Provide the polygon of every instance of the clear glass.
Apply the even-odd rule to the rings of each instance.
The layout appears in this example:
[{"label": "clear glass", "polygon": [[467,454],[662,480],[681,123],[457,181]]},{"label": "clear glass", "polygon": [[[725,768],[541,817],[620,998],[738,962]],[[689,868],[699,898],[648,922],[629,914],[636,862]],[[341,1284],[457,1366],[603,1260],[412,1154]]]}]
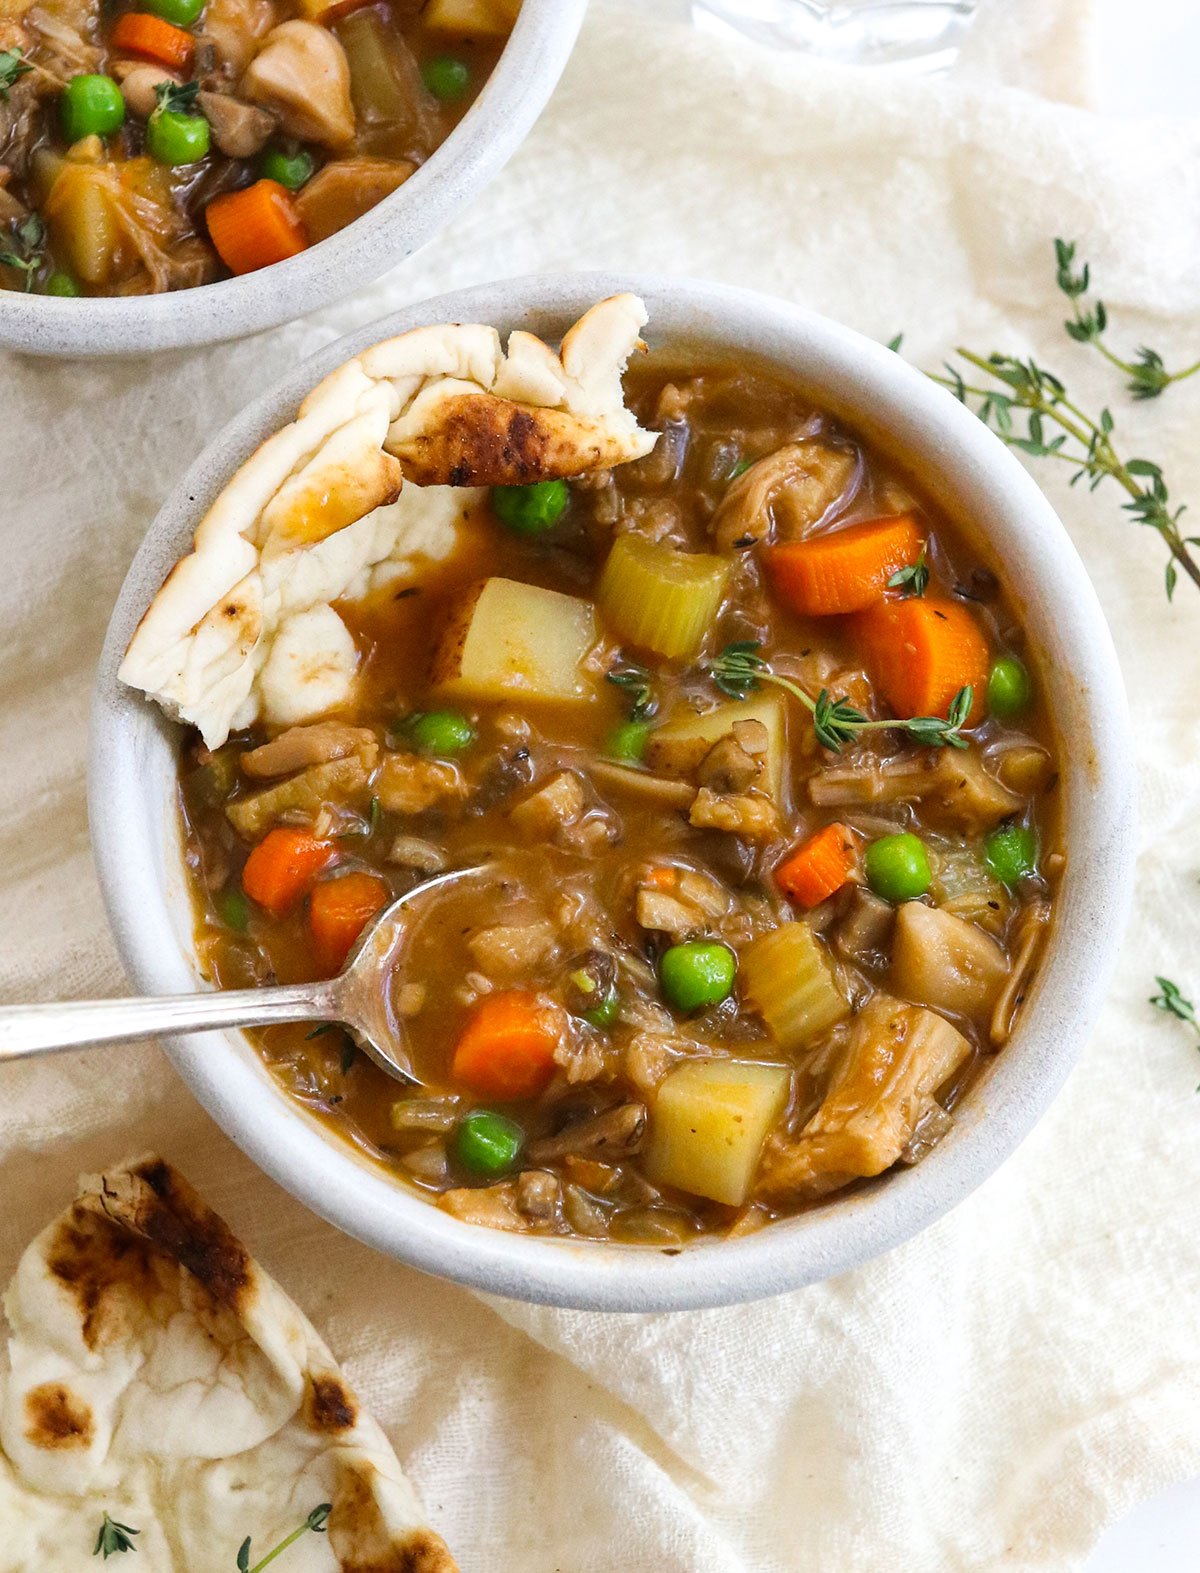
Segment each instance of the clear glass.
[{"label": "clear glass", "polygon": [[793,49],[843,64],[902,67],[917,70],[937,70],[948,66],[956,55],[979,0],[691,0],[695,23],[708,30],[732,29],[768,47]]}]

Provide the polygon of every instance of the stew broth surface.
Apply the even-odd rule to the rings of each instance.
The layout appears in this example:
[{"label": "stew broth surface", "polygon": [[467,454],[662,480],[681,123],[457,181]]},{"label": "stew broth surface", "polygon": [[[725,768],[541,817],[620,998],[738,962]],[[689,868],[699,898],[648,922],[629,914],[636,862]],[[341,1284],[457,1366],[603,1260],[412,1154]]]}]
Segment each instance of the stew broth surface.
[{"label": "stew broth surface", "polygon": [[[722,692],[705,665],[731,644],[753,645],[775,674],[886,719],[854,616],[800,616],[771,588],[765,544],[738,534],[734,490],[755,465],[797,445],[833,472],[824,489],[804,482],[767,505],[776,546],[875,520],[912,517],[930,574],[921,601],[962,607],[997,658],[1037,669],[1003,587],[913,483],[772,368],[708,355],[653,352],[628,371],[628,405],[663,437],[648,458],[571,484],[566,513],[545,533],[519,536],[500,524],[488,494],[465,493],[460,545],[451,557],[360,603],[339,606],[362,655],[357,703],[341,720],[371,732],[384,751],[369,784],[275,818],[312,832],[332,850],[308,899],[275,918],[242,894],[242,867],[260,835],[237,830],[226,814],[276,783],[248,777],[240,761],[268,735],[243,733],[214,754],[185,742],[180,789],[203,975],[224,988],[298,981],[335,971],[313,934],[322,885],[369,874],[382,901],[444,868],[488,866],[423,907],[392,985],[392,1011],[425,1091],[407,1095],[335,1028],[276,1027],[251,1035],[278,1082],[331,1131],[458,1216],[499,1227],[650,1243],[669,1249],[707,1232],[752,1229],[892,1165],[921,1160],[949,1126],[953,1108],[1006,1038],[1041,951],[1061,862],[1054,733],[1037,680],[1016,715],[983,714],[966,730],[967,749],[926,747],[898,730],[867,729],[836,754],[818,744],[807,709],[789,692],[763,680],[741,700]],[[480,581],[510,580],[591,602],[613,543],[629,535],[729,560],[719,608],[694,657],[667,659],[627,642],[604,616],[582,667],[584,698],[560,702],[518,693],[487,701],[431,684],[431,651]],[[524,1096],[491,1097],[455,1074],[455,1057],[483,1000],[516,992],[559,1037],[550,1075]],[[737,977],[726,999],[689,1011],[666,989],[666,951],[713,945],[736,959]],[[790,856],[828,825],[840,826],[848,878],[811,906],[780,888]],[[759,723],[693,745],[670,736],[673,724],[763,701],[787,718],[783,754],[760,753]],[[873,847],[902,831],[921,838],[929,887],[911,900],[872,892],[896,873],[870,867]],[[517,1128],[520,1154],[490,1170],[461,1132],[473,1109],[494,1112]],[[410,718],[449,709],[466,719],[475,736],[460,753],[420,749]],[[706,780],[717,813],[773,815],[773,827],[746,832],[690,822],[688,805]],[[649,686],[646,758],[624,765],[612,757],[643,679]],[[1016,871],[996,858],[1013,850],[1012,831],[1037,836],[1032,864]],[[713,1063],[752,1068],[732,1092],[711,1081]],[[413,806],[396,809],[398,786],[378,787],[393,757]],[[784,933],[799,959],[771,959],[763,938]],[[897,603],[904,588],[881,588],[874,599]]]}]

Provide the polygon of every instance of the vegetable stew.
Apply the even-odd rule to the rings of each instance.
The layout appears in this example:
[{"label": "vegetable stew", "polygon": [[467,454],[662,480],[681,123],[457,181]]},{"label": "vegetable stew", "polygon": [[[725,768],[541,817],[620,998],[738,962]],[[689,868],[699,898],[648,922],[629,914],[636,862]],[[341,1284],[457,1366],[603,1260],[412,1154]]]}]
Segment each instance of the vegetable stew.
[{"label": "vegetable stew", "polygon": [[482,88],[515,22],[519,0],[184,0],[7,0],[0,7],[0,287],[65,296],[151,293],[195,286],[280,262],[342,229],[401,186],[447,137]]},{"label": "vegetable stew", "polygon": [[958,1102],[1009,1037],[1038,965],[1062,868],[1054,737],[1038,668],[1001,581],[917,485],[768,365],[655,351],[626,374],[629,407],[662,437],[649,457],[574,481],[463,493],[466,520],[452,555],[340,610],[363,658],[353,708],[306,725],[238,734],[216,752],[185,742],[181,791],[204,971],[225,987],[300,980],[338,970],[365,924],[391,898],[446,868],[486,866],[423,904],[392,982],[392,1014],[425,1087],[410,1093],[383,1076],[339,1028],[278,1027],[253,1035],[275,1077],[326,1124],[455,1217],[504,1229],[645,1243],[670,1250],[704,1234],[747,1231],[928,1154],[951,1127]]}]

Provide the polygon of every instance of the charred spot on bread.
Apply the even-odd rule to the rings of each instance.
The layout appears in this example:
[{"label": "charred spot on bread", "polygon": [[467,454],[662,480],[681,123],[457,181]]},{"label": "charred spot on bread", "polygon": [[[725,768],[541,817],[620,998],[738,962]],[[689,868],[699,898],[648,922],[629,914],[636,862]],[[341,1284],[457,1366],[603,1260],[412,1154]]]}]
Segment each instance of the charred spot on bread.
[{"label": "charred spot on bread", "polygon": [[307,1412],[310,1425],[318,1432],[335,1433],[351,1429],[356,1424],[358,1412],[354,1397],[335,1372],[324,1372],[311,1376],[307,1398]]},{"label": "charred spot on bread", "polygon": [[86,1402],[62,1383],[49,1382],[30,1389],[25,1396],[25,1437],[36,1447],[52,1451],[83,1450],[90,1446],[94,1435],[93,1414]]}]

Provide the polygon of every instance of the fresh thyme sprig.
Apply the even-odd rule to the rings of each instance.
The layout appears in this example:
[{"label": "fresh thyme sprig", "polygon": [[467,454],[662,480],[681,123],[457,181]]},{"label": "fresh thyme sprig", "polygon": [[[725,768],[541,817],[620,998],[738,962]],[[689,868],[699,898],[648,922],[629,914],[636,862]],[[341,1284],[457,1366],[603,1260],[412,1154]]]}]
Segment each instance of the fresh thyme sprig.
[{"label": "fresh thyme sprig", "polygon": [[[1200,1039],[1200,1021],[1193,1001],[1185,997],[1177,984],[1162,975],[1155,978],[1161,993],[1150,997],[1149,1002],[1151,1006],[1180,1020],[1191,1027],[1196,1036]],[[1200,1086],[1195,1090],[1200,1094]]]},{"label": "fresh thyme sprig", "polygon": [[1179,371],[1168,372],[1160,353],[1146,346],[1139,346],[1134,361],[1126,360],[1110,349],[1103,339],[1108,325],[1107,311],[1102,299],[1088,305],[1085,299],[1090,289],[1090,266],[1083,262],[1078,272],[1073,272],[1076,244],[1055,239],[1056,284],[1072,304],[1073,316],[1064,323],[1065,332],[1076,342],[1093,344],[1105,359],[1129,378],[1126,388],[1133,398],[1143,400],[1157,397],[1170,385],[1190,377],[1200,370],[1200,360]]},{"label": "fresh thyme sprig", "polygon": [[198,81],[181,84],[167,80],[155,84],[156,109],[164,112],[187,113],[194,113],[197,98],[202,86]]},{"label": "fresh thyme sprig", "polygon": [[1178,985],[1171,980],[1157,975],[1155,980],[1161,992],[1150,998],[1149,1002],[1153,1007],[1186,1023],[1200,1038],[1200,1024],[1194,1003],[1183,995]]},{"label": "fresh thyme sprig", "polygon": [[871,720],[844,698],[834,700],[825,688],[815,699],[791,679],[774,672],[755,641],[737,641],[725,647],[718,656],[701,664],[719,691],[730,697],[744,699],[763,683],[773,684],[797,698],[812,716],[814,732],[821,745],[836,753],[866,730],[899,730],[922,745],[969,747],[961,732],[973,704],[973,690],[969,685],[956,692],[945,718],[928,716],[899,719]]},{"label": "fresh thyme sprig", "polygon": [[[1129,495],[1122,507],[1137,523],[1157,531],[1169,551],[1164,577],[1167,596],[1171,600],[1182,570],[1200,590],[1200,565],[1189,549],[1200,544],[1200,537],[1184,537],[1179,522],[1185,507],[1174,506],[1160,466],[1144,458],[1122,459],[1114,441],[1115,421],[1108,407],[1093,419],[1069,396],[1062,380],[1036,361],[999,353],[984,356],[961,346],[956,353],[968,366],[983,374],[983,381],[969,381],[957,367],[946,362],[943,373],[932,373],[930,379],[949,389],[1009,446],[1033,457],[1057,460],[1073,467],[1070,484],[1086,479],[1091,491],[1110,478]],[[1109,320],[1102,303],[1082,304],[1091,280],[1087,266],[1073,274],[1075,246],[1056,240],[1055,255],[1058,285],[1072,302],[1076,314],[1065,326],[1072,339],[1095,344],[1108,360],[1130,375],[1130,387],[1138,398],[1156,397],[1168,385],[1200,370],[1200,362],[1179,372],[1167,372],[1158,353],[1143,347],[1136,362],[1123,361],[1101,342]],[[898,352],[904,335],[897,335],[888,346]],[[1022,430],[1014,419],[1019,411],[1025,417]]]},{"label": "fresh thyme sprig", "polygon": [[132,1538],[138,1535],[140,1531],[129,1526],[116,1522],[105,1511],[93,1552],[93,1556],[101,1555],[105,1561],[113,1554],[136,1551]]},{"label": "fresh thyme sprig", "polygon": [[22,271],[25,276],[24,288],[27,293],[33,290],[37,274],[45,260],[44,251],[46,232],[43,222],[36,214],[31,213],[13,227],[13,235],[18,249],[0,251],[0,264]]},{"label": "fresh thyme sprig", "polygon": [[622,666],[612,668],[605,674],[607,681],[625,691],[629,697],[629,719],[633,721],[643,720],[653,714],[656,704],[653,688],[653,677],[649,669],[635,663],[628,663]]},{"label": "fresh thyme sprig", "polygon": [[324,1533],[329,1516],[332,1510],[331,1504],[326,1503],[315,1508],[301,1525],[269,1551],[258,1561],[250,1565],[251,1538],[247,1537],[240,1547],[237,1557],[237,1573],[259,1573],[304,1535],[309,1532]]},{"label": "fresh thyme sprig", "polygon": [[32,72],[33,67],[25,61],[24,51],[17,47],[0,51],[0,101],[7,102],[9,98],[9,91],[19,78]]},{"label": "fresh thyme sprig", "polygon": [[902,590],[904,598],[922,598],[929,583],[930,573],[926,558],[926,549],[923,545],[915,563],[901,568],[891,575],[887,581],[887,587]]}]

